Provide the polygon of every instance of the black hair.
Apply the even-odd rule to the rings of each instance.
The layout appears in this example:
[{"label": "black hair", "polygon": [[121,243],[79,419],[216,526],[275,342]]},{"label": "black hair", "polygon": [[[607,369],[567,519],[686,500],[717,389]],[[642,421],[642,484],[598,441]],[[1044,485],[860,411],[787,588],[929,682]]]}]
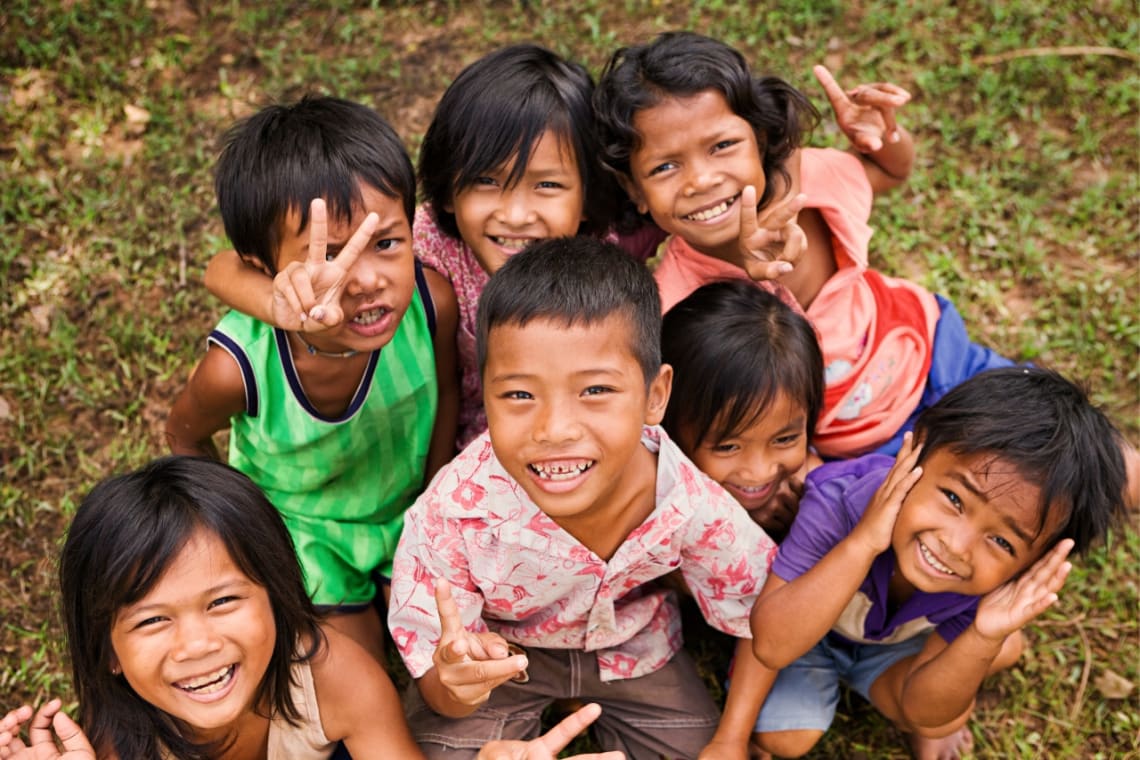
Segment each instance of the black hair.
[{"label": "black hair", "polygon": [[647,385],[656,377],[661,367],[660,335],[661,327],[660,302],[656,284],[648,269],[615,245],[592,238],[579,236],[544,240],[513,256],[490,278],[479,299],[476,331],[478,361],[481,372],[486,365],[488,336],[491,329],[501,325],[523,326],[536,319],[551,320],[570,326],[597,324],[616,313],[627,317],[631,330],[631,350],[642,369]]},{"label": "black hair", "polygon": [[598,158],[600,152],[592,110],[593,80],[584,67],[566,60],[547,49],[533,44],[515,44],[495,51],[467,66],[443,93],[420,148],[419,175],[424,198],[430,203],[438,228],[453,238],[461,238],[454,214],[445,210],[457,193],[474,184],[480,176],[500,168],[517,155],[507,183],[517,183],[526,170],[531,150],[546,130],[552,130],[567,148],[572,148],[583,187],[585,219],[577,232],[597,235],[608,229],[619,192],[614,179],[603,168]]},{"label": "black hair", "polygon": [[224,543],[233,561],[250,580],[265,588],[273,611],[276,639],[270,664],[258,687],[256,703],[294,723],[301,718],[289,695],[292,664],[311,658],[323,641],[289,533],[276,509],[247,477],[218,461],[190,457],[167,457],[155,460],[139,470],[102,481],[81,501],[63,545],[59,570],[62,605],[76,693],[81,706],[81,723],[99,753],[113,750],[122,760],[159,757],[164,746],[179,760],[206,758],[219,751],[218,743],[200,745],[185,738],[173,718],[137,695],[122,676],[112,675],[113,652],[110,633],[119,610],[146,596],[197,529],[207,529]]},{"label": "black hair", "polygon": [[1077,552],[1082,554],[1122,518],[1126,470],[1120,447],[1121,436],[1103,413],[1091,404],[1084,390],[1052,370],[1036,367],[1011,367],[985,371],[961,383],[920,414],[915,426],[915,437],[923,446],[919,462],[944,448],[959,456],[991,453],[995,460],[1012,465],[1024,480],[1041,488],[1039,532],[1046,526],[1051,511],[1062,511],[1059,530],[1049,543],[1072,537]]},{"label": "black hair", "polygon": [[640,144],[640,137],[633,125],[634,115],[670,97],[688,97],[709,89],[721,92],[733,112],[751,124],[762,152],[761,161],[767,184],[757,206],[766,205],[775,190],[773,175],[779,173],[787,183],[791,180],[784,164],[819,120],[819,114],[808,98],[787,82],[775,76],[754,77],[741,53],[720,41],[690,32],[665,32],[648,44],[620,48],[611,57],[602,73],[594,98],[595,114],[600,128],[604,162],[614,172],[630,178],[630,155]]},{"label": "black hair", "polygon": [[415,178],[410,159],[396,132],[378,113],[361,104],[333,97],[307,96],[294,104],[272,104],[254,115],[233,125],[224,135],[215,171],[215,190],[226,233],[239,254],[256,258],[275,274],[281,227],[290,211],[300,212],[299,232],[307,226],[310,202],[317,197],[326,199],[330,217],[344,221],[351,219],[353,207],[362,204],[361,184],[401,201],[410,226],[414,215]]},{"label": "black hair", "polygon": [[797,313],[772,294],[748,282],[737,280],[711,283],[701,287],[673,307],[662,319],[662,360],[674,368],[673,388],[662,424],[671,437],[689,450],[706,440],[720,441],[741,433],[756,422],[782,391],[803,409],[807,418],[807,435],[810,442],[824,397],[823,360],[814,329],[805,317]]}]

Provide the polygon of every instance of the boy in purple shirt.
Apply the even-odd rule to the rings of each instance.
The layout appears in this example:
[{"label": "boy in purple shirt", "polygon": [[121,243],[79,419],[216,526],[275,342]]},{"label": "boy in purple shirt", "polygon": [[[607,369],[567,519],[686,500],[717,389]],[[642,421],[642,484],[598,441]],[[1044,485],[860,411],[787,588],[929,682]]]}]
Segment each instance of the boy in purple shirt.
[{"label": "boy in purple shirt", "polygon": [[757,721],[756,743],[781,758],[803,755],[824,735],[834,714],[841,679],[909,734],[916,758],[956,757],[973,743],[966,723],[983,678],[1014,663],[1024,647],[1020,629],[1053,604],[1072,565],[1065,558],[1074,547],[1082,553],[1121,516],[1126,475],[1120,435],[1077,387],[1052,371],[1036,368],[1008,368],[981,373],[956,388],[922,414],[895,461],[878,454],[824,465],[811,473],[796,521],[780,549],[752,616],[755,656],[770,668],[782,668]]}]

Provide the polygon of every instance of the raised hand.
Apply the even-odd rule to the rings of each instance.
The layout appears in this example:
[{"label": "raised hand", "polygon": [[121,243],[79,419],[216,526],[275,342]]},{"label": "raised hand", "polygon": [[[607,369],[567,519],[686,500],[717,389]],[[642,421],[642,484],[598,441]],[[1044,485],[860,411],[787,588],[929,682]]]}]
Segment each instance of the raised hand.
[{"label": "raised hand", "polygon": [[858,151],[865,153],[873,153],[883,148],[885,143],[897,143],[901,137],[895,118],[895,110],[910,101],[910,93],[897,85],[883,82],[860,85],[848,91],[842,89],[825,66],[818,65],[813,68],[813,72],[824,90],[832,106],[839,126]]},{"label": "raised hand", "polygon": [[272,311],[274,323],[284,329],[308,332],[320,332],[339,325],[345,319],[340,301],[351,268],[374,234],[379,218],[375,213],[368,214],[341,251],[330,260],[326,256],[328,237],[327,208],[323,199],[317,198],[311,202],[309,220],[309,239],[308,254],[304,262],[292,261],[274,277]]},{"label": "raised hand", "polygon": [[755,186],[749,185],[741,191],[739,244],[742,259],[741,265],[753,280],[758,281],[775,279],[792,271],[794,265],[807,245],[806,236],[795,220],[806,201],[806,195],[800,193],[788,196],[757,211],[757,192]]},{"label": "raised hand", "polygon": [[[476,760],[556,760],[558,753],[568,745],[572,739],[597,719],[601,712],[601,707],[592,703],[584,706],[564,719],[543,736],[530,741],[510,740],[501,740],[488,743],[479,752]],[[571,756],[568,760],[624,760],[624,753],[616,751]]]},{"label": "raised hand", "polygon": [[436,584],[435,595],[441,627],[441,637],[433,658],[439,681],[455,701],[465,705],[476,706],[486,701],[494,688],[510,679],[522,677],[527,666],[526,655],[511,655],[507,642],[499,634],[489,633],[478,634],[467,631],[463,624],[459,610],[451,594],[450,584],[441,578]]},{"label": "raised hand", "polygon": [[916,466],[922,445],[915,443],[911,432],[907,432],[896,458],[885,480],[879,487],[859,522],[852,531],[851,536],[865,542],[871,550],[878,554],[890,547],[893,528],[905,497],[922,476],[922,467]]},{"label": "raised hand", "polygon": [[1064,539],[1023,573],[986,595],[980,600],[974,622],[975,627],[979,634],[990,640],[1001,641],[1014,632],[1019,630],[1055,603],[1058,598],[1057,594],[1072,568],[1072,564],[1066,560],[1075,543],[1070,539]]},{"label": "raised hand", "polygon": [[[9,712],[0,721],[0,757],[4,760],[95,760],[96,756],[86,736],[77,724],[61,710],[61,699],[52,699],[33,714],[31,707],[26,705]],[[27,744],[19,738],[20,726],[30,720]],[[57,747],[53,731],[63,745],[63,753]]]}]

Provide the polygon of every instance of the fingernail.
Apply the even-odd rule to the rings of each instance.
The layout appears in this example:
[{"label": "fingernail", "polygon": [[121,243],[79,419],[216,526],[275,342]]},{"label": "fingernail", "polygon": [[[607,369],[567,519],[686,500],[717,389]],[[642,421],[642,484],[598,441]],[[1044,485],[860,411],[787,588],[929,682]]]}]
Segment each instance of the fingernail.
[{"label": "fingernail", "polygon": [[317,307],[312,310],[311,314],[313,318],[319,322],[324,320],[325,314],[324,309],[320,307]]},{"label": "fingernail", "polygon": [[777,264],[777,268],[780,274],[785,274],[790,273],[793,269],[793,264],[786,262],[781,262]]},{"label": "fingernail", "polygon": [[890,142],[894,143],[898,143],[901,139],[901,134],[897,131],[893,131],[890,135]]}]

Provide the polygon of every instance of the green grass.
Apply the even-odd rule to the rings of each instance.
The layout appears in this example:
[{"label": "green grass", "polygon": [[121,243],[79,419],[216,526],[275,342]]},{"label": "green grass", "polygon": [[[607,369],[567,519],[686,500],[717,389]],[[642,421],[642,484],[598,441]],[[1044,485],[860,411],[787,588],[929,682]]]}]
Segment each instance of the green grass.
[{"label": "green grass", "polygon": [[[199,284],[206,259],[226,245],[212,197],[210,169],[216,138],[230,122],[269,101],[315,91],[359,99],[387,116],[416,151],[439,94],[461,67],[502,43],[533,39],[581,61],[596,74],[615,47],[669,28],[694,28],[740,46],[757,70],[781,74],[805,90],[827,114],[812,142],[843,145],[809,69],[824,61],[843,84],[892,80],[915,94],[899,117],[916,136],[919,163],[907,185],[875,203],[872,260],[884,270],[909,276],[956,301],[975,337],[1008,355],[1053,366],[1085,382],[1134,443],[1140,439],[1140,205],[1138,19],[1133,2],[914,3],[801,0],[754,4],[721,0],[458,2],[189,3],[127,0],[92,3],[10,0],[0,18],[0,268],[0,690],[6,706],[55,694],[71,699],[54,596],[54,556],[74,504],[96,480],[164,452],[161,424],[220,309]],[[1135,693],[1109,700],[1095,686],[1107,670],[1137,682],[1140,544],[1134,525],[1077,566],[1058,606],[1027,632],[1034,647],[1014,670],[986,681],[974,727],[978,757],[1140,757],[1140,706]],[[905,757],[895,731],[854,698],[815,757]],[[983,57],[1058,46],[1107,46],[1133,56],[1036,54],[988,63]],[[126,106],[145,109],[150,119],[141,130],[126,119]]]}]

